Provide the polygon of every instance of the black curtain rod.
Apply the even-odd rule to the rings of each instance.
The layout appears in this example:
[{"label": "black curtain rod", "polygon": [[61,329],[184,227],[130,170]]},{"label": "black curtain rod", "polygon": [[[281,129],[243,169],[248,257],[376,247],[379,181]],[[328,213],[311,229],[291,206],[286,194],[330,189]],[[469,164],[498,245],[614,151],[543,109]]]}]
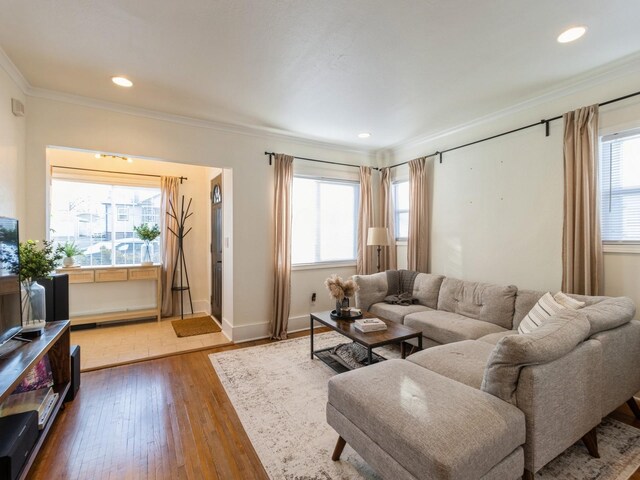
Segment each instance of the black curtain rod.
[{"label": "black curtain rod", "polygon": [[[330,164],[344,166],[356,168],[360,168],[360,165],[349,164],[345,163],[336,162],[321,160],[302,157],[294,156],[295,159],[308,161],[320,163]],[[275,152],[269,152],[265,151],[264,154],[269,156],[269,165],[272,165],[272,156],[275,155]],[[379,169],[375,167],[370,168],[377,170]]]},{"label": "black curtain rod", "polygon": [[[162,176],[160,175],[146,174],[115,171],[110,171],[95,169],[80,168],[76,167],[56,166],[54,164],[53,168],[66,169],[84,171],[103,173],[110,173],[127,175],[142,176],[148,177],[161,178]],[[186,177],[180,176],[179,178],[181,183],[189,179]]]},{"label": "black curtain rod", "polygon": [[[545,136],[550,136],[549,123],[563,118],[563,115],[559,115],[551,118],[541,120],[538,122],[534,123],[498,134],[494,135],[478,140],[454,147],[423,156],[426,157],[439,156],[439,163],[442,163],[442,154],[480,143],[523,130],[542,125],[545,125]],[[614,103],[640,95],[640,91],[638,91],[627,95],[603,102],[599,103],[599,107],[605,106]],[[392,166],[388,168],[394,168],[409,163],[409,160]]]}]

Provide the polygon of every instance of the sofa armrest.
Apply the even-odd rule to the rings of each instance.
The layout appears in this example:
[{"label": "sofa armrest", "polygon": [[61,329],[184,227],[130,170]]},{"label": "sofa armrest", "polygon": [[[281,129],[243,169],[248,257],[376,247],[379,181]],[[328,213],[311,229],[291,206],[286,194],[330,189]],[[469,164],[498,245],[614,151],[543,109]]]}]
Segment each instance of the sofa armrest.
[{"label": "sofa armrest", "polygon": [[376,274],[366,275],[354,275],[353,279],[359,288],[355,295],[356,306],[364,311],[369,310],[370,306],[375,303],[382,302],[387,295],[388,286],[386,272],[381,272]]},{"label": "sofa armrest", "polygon": [[516,405],[526,416],[525,468],[533,473],[537,471],[600,423],[601,419],[602,377],[602,349],[600,343],[594,340],[586,340],[566,355],[548,363],[524,367],[521,371],[516,392]]}]

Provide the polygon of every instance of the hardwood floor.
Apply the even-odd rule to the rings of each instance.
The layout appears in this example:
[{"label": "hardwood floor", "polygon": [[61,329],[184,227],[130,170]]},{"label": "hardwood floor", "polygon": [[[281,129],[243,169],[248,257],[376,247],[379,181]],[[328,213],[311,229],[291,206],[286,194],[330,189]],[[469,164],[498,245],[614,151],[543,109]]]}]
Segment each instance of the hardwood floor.
[{"label": "hardwood floor", "polygon": [[[28,478],[35,479],[95,480],[106,479],[264,479],[268,478],[208,358],[209,353],[268,343],[266,340],[189,353],[85,373],[78,397],[70,402],[57,420]],[[634,419],[625,405],[612,414],[616,419],[640,427],[640,423]],[[640,470],[630,478],[640,480]]]}]

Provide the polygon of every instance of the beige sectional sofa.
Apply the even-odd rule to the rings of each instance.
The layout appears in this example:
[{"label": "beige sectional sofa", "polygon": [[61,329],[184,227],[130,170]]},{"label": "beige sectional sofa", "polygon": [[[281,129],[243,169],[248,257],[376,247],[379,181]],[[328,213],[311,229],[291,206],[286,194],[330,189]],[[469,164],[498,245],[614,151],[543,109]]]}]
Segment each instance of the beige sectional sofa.
[{"label": "beige sectional sofa", "polygon": [[410,356],[405,360],[392,360],[336,376],[330,380],[327,419],[340,436],[333,459],[339,458],[344,441],[352,445],[384,478],[411,479],[505,479],[528,478],[571,445],[582,438],[592,454],[597,455],[596,428],[603,417],[640,391],[640,321],[634,320],[635,307],[629,298],[571,296],[587,305],[579,310],[566,309],[551,317],[540,327],[527,334],[518,334],[517,327],[544,293],[507,286],[463,281],[430,274],[418,274],[413,285],[414,304],[405,306],[383,303],[388,291],[386,272],[353,278],[360,288],[356,296],[356,305],[379,316],[423,330],[423,344],[431,347]]}]

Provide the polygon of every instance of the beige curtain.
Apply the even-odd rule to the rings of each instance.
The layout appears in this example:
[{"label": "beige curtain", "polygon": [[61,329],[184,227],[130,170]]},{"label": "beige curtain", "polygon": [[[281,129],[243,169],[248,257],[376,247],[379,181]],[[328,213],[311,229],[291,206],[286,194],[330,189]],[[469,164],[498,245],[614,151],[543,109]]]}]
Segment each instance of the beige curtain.
[{"label": "beige curtain", "polygon": [[391,189],[391,169],[388,167],[380,169],[380,213],[382,221],[381,226],[387,228],[389,232],[389,237],[391,245],[383,248],[381,252],[381,271],[397,268],[397,254],[395,242],[395,213],[392,190]]},{"label": "beige curtain", "polygon": [[160,216],[161,242],[162,250],[161,254],[162,260],[162,299],[161,312],[162,316],[169,316],[173,315],[173,303],[172,280],[178,245],[177,239],[169,230],[170,227],[177,234],[177,222],[167,214],[171,212],[170,202],[176,210],[178,203],[179,178],[162,176],[160,180],[161,186],[160,211]]},{"label": "beige curtain", "polygon": [[274,206],[273,219],[274,241],[274,277],[273,310],[270,328],[272,339],[286,339],[291,297],[291,250],[292,216],[293,157],[288,155],[276,154],[274,158]]},{"label": "beige curtain", "polygon": [[562,288],[564,292],[589,295],[600,295],[602,291],[603,261],[599,215],[598,186],[598,105],[593,105],[564,114],[564,171],[565,177],[564,202],[563,249],[563,271]]},{"label": "beige curtain", "polygon": [[408,269],[420,272],[428,272],[428,266],[429,232],[428,229],[428,199],[426,169],[426,157],[422,157],[409,162],[409,170],[410,174],[409,181],[410,196],[409,209],[408,250]]},{"label": "beige curtain", "polygon": [[372,168],[362,166],[360,169],[360,191],[358,221],[357,238],[357,249],[356,274],[369,274],[375,272],[376,264],[375,257],[371,254],[375,247],[367,247],[367,239],[369,227],[373,227],[372,188],[371,180]]}]

